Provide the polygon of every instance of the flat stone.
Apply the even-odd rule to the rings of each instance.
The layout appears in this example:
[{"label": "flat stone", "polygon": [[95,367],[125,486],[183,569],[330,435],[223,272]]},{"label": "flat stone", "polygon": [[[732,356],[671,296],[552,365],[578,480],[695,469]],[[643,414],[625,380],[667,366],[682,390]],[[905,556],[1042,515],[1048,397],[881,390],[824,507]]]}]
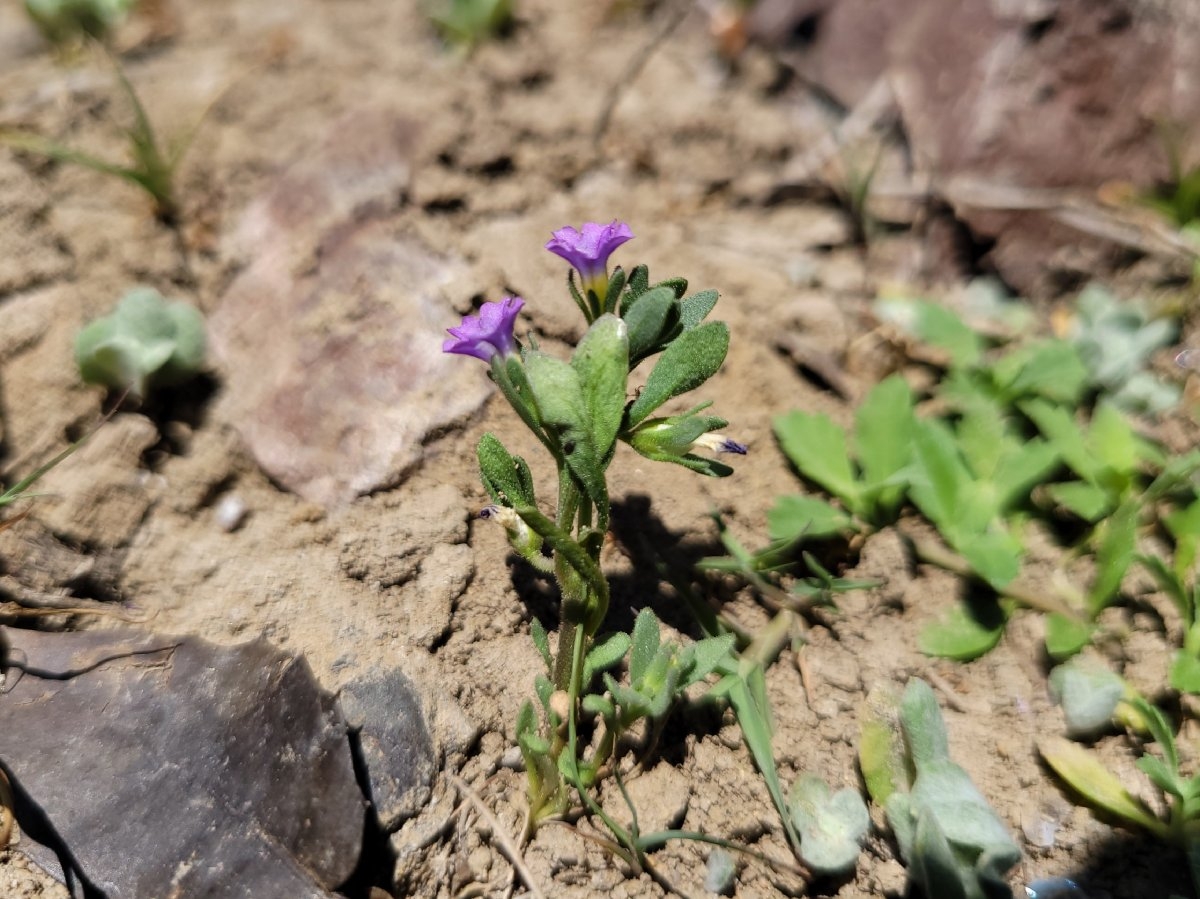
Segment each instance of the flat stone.
[{"label": "flat stone", "polygon": [[371,672],[344,686],[339,695],[340,705],[350,727],[357,732],[361,754],[367,769],[371,800],[384,830],[391,833],[418,813],[429,800],[433,779],[437,770],[437,758],[418,695],[412,683],[403,672],[397,669],[383,672]]},{"label": "flat stone", "polygon": [[[198,639],[123,632],[47,633],[0,628],[6,691],[0,694],[0,750],[18,796],[17,818],[25,832],[57,850],[76,878],[112,899],[165,895],[244,899],[272,896],[324,899],[354,871],[363,842],[364,805],[355,777],[346,728],[332,698],[320,691],[304,661],[259,641],[223,648]],[[56,860],[39,858],[32,839],[26,849],[43,868],[54,870]]]},{"label": "flat stone", "polygon": [[446,329],[460,321],[441,289],[461,274],[464,264],[389,226],[387,219],[407,183],[414,128],[396,115],[377,110],[355,113],[335,125],[327,142],[283,173],[275,184],[246,210],[234,238],[237,253],[246,254],[249,266],[233,281],[209,323],[212,345],[228,388],[224,408],[262,468],[284,486],[311,501],[332,507],[399,481],[421,459],[423,437],[475,412],[491,390],[481,365],[440,352]]}]

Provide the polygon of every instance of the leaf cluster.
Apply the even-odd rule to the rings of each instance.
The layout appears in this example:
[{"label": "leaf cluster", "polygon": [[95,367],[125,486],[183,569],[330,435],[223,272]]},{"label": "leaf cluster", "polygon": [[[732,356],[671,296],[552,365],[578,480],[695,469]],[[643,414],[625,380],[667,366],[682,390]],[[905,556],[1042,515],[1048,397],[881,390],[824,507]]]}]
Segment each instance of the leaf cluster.
[{"label": "leaf cluster", "polygon": [[129,291],[121,300],[113,312],[88,324],[76,337],[75,356],[83,381],[120,391],[127,390],[140,399],[151,389],[177,385],[199,373],[204,364],[206,341],[203,317],[196,308],[183,301],[167,301],[154,288],[142,287]]},{"label": "leaf cluster", "polygon": [[911,679],[900,699],[887,690],[874,690],[868,697],[859,744],[859,762],[870,796],[881,806],[896,837],[912,883],[920,886],[925,895],[948,899],[976,899],[1011,895],[1004,875],[1020,860],[1020,851],[1009,832],[963,769],[950,759],[945,725],[932,690],[923,680]]}]

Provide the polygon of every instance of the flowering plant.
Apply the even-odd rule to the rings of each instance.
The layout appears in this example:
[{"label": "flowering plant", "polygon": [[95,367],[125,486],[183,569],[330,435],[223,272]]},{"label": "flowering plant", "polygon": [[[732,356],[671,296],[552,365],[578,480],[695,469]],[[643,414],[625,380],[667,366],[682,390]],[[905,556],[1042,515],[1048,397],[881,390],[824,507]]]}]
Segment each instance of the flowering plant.
[{"label": "flowering plant", "polygon": [[[529,464],[488,433],[479,441],[477,452],[483,484],[493,502],[479,514],[502,524],[514,550],[538,570],[554,576],[561,591],[561,625],[553,652],[547,632],[535,619],[530,628],[548,670],[534,685],[541,711],[528,701],[520,711],[516,735],[526,763],[530,792],[530,825],[568,810],[575,792],[636,857],[642,851],[636,830],[623,829],[592,800],[589,790],[603,770],[620,771],[613,763],[622,734],[642,719],[663,717],[679,693],[732,659],[733,636],[720,634],[683,647],[662,639],[657,618],[647,609],[640,611],[631,634],[599,635],[609,605],[609,588],[600,566],[600,549],[609,525],[610,497],[607,473],[621,441],[651,460],[675,463],[707,476],[726,477],[733,470],[700,451],[745,453],[747,448],[716,433],[727,422],[705,412],[708,402],[666,417],[650,417],[668,402],[702,385],[722,366],[730,337],[725,323],[705,321],[718,299],[715,290],[686,295],[687,281],[677,278],[651,285],[646,266],[608,271],[610,253],[634,236],[625,223],[556,230],[546,248],[572,264],[567,288],[590,326],[566,362],[540,350],[531,336],[524,346],[513,334],[524,300],[514,297],[487,304],[451,331],[443,350],[487,361],[492,379],[557,465],[557,511],[553,518],[540,509]],[[638,395],[627,400],[629,373],[650,357],[657,357]],[[628,681],[621,683],[609,673],[628,655]]]}]

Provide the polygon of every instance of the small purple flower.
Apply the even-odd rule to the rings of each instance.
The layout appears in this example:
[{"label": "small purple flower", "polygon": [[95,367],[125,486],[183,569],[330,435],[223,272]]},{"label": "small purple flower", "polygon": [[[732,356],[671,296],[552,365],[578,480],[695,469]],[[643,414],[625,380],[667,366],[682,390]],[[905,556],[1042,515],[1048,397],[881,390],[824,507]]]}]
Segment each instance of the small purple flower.
[{"label": "small purple flower", "polygon": [[525,301],[518,297],[506,297],[501,301],[482,304],[478,316],[464,316],[461,325],[447,329],[454,339],[443,341],[443,352],[470,355],[488,362],[497,353],[503,356],[511,355],[515,346],[513,330],[517,316]]},{"label": "small purple flower", "polygon": [[583,224],[582,233],[569,225],[551,233],[553,238],[545,244],[545,248],[568,262],[578,271],[585,290],[591,289],[602,299],[607,287],[607,264],[609,256],[619,246],[634,237],[627,223],[615,220],[607,225],[591,222]]}]

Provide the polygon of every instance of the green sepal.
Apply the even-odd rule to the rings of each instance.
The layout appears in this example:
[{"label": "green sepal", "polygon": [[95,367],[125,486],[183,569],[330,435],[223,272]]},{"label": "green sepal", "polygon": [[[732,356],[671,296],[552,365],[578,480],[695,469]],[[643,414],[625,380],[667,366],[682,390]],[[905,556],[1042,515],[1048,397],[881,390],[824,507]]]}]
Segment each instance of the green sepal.
[{"label": "green sepal", "polygon": [[510,455],[499,439],[490,433],[485,433],[477,445],[477,453],[483,485],[494,502],[512,509],[519,505],[532,506],[536,505],[532,475],[527,463],[520,457]]},{"label": "green sepal", "polygon": [[590,307],[575,284],[574,269],[568,270],[567,282],[569,293],[586,320],[590,323],[592,319]]},{"label": "green sepal", "polygon": [[620,307],[620,316],[624,318],[632,304],[644,293],[649,289],[649,276],[648,267],[642,263],[632,269],[629,275],[626,290],[621,298]]},{"label": "green sepal", "polygon": [[626,283],[626,275],[623,269],[618,265],[614,270],[609,280],[604,307],[604,312],[609,313],[615,313],[617,309],[620,294]]},{"label": "green sepal", "polygon": [[658,359],[641,393],[630,407],[627,416],[627,427],[634,427],[670,399],[695,388],[707,381],[720,367],[725,358],[729,343],[729,328],[722,322],[708,322],[683,333],[670,344]]}]

